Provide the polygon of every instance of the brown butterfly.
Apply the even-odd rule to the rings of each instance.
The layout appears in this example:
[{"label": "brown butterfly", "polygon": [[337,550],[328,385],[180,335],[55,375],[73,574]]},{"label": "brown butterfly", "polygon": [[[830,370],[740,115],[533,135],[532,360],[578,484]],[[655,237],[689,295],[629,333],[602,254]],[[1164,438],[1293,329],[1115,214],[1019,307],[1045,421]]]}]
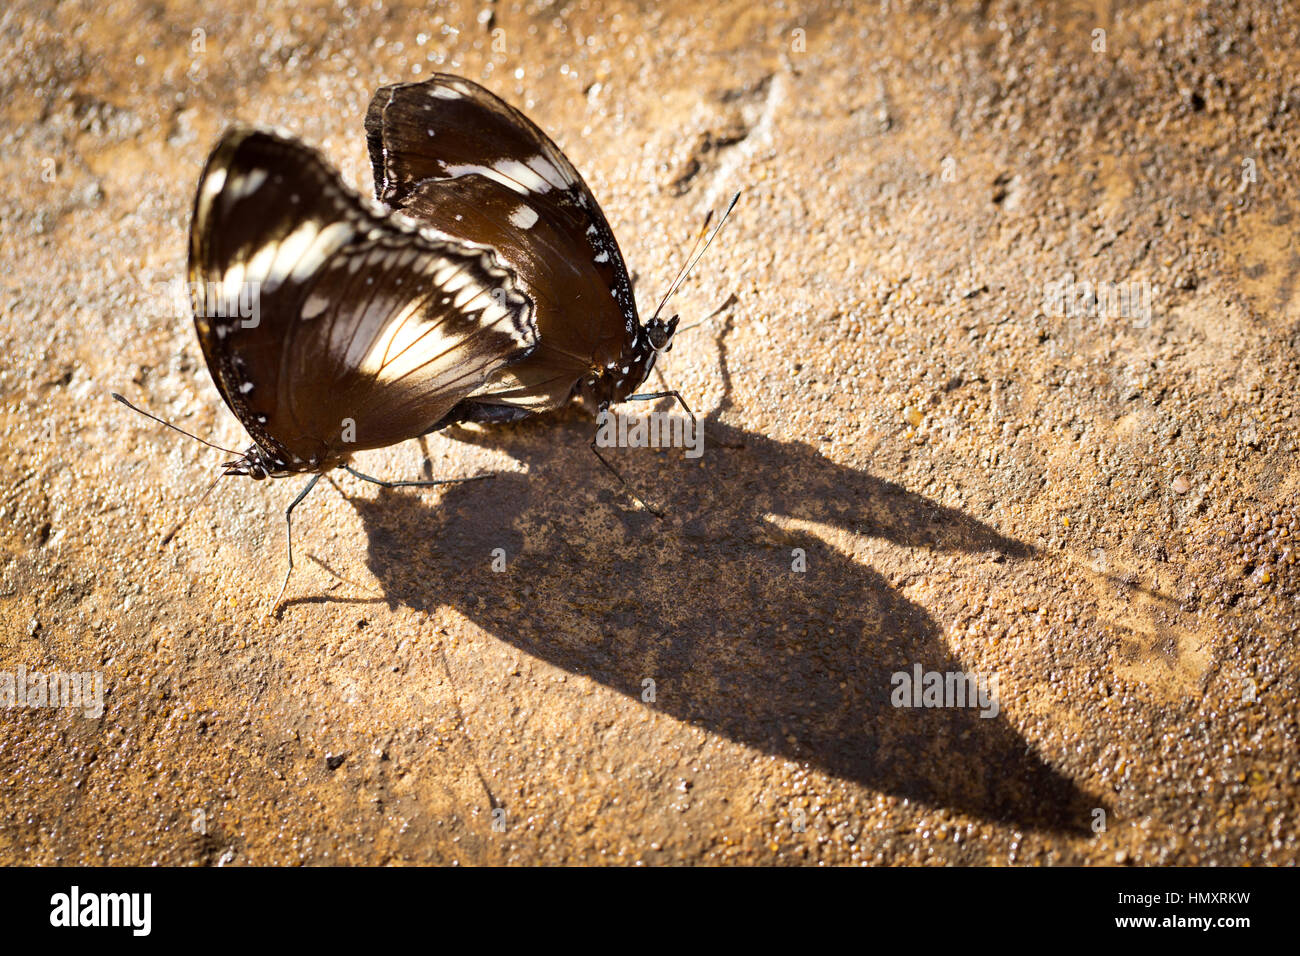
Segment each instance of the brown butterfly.
[{"label": "brown butterfly", "polygon": [[212,152],[198,184],[190,233],[188,273],[197,335],[219,393],[253,439],[252,446],[224,465],[222,474],[256,478],[313,475],[286,511],[290,560],[281,597],[292,571],[291,513],[323,474],[336,467],[386,486],[432,485],[454,480],[385,483],[350,467],[354,452],[394,444],[458,422],[503,422],[550,410],[577,398],[597,413],[620,401],[680,396],[674,391],[637,394],[660,353],[670,350],[678,319],[660,320],[659,312],[694,264],[690,258],[649,322],[640,323],[623,255],[592,193],[559,148],[527,118],[481,86],[455,76],[437,75],[427,81],[382,87],[374,96],[364,124],[381,205],[361,199],[315,151],[286,135],[249,128],[230,129]]}]

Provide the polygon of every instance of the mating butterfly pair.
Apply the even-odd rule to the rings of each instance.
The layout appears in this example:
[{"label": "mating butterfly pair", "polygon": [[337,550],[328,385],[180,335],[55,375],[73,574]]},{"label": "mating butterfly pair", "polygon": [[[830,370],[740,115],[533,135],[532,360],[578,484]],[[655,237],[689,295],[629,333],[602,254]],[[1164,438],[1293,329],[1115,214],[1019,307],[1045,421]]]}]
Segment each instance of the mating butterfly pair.
[{"label": "mating butterfly pair", "polygon": [[[359,198],[316,152],[290,137],[243,127],[227,132],[209,157],[198,187],[191,227],[188,270],[196,327],[205,359],[224,400],[255,441],[221,473],[258,479],[310,472],[314,476],[286,511],[286,520],[324,472],[339,466],[370,482],[347,463],[355,451],[384,447],[459,422],[506,422],[556,408],[577,397],[596,412],[627,399],[677,397],[675,392],[635,395],[661,353],[670,350],[678,316],[640,323],[627,271],[614,235],[587,185],[555,144],[526,117],[487,90],[462,78],[439,74],[426,81],[383,86],[372,99],[364,125],[379,199],[394,211]],[[378,482],[387,485],[439,484],[443,482]]]}]

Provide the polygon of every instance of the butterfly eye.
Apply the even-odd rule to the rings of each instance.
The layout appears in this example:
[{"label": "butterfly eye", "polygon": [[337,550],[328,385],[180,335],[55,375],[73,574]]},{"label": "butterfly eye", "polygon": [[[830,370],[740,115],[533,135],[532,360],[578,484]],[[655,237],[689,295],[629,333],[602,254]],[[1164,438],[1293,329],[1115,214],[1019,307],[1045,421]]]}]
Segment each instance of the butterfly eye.
[{"label": "butterfly eye", "polygon": [[656,318],[647,323],[646,332],[651,345],[657,352],[665,352],[671,350],[672,338],[677,326],[679,317],[675,315],[666,323]]}]

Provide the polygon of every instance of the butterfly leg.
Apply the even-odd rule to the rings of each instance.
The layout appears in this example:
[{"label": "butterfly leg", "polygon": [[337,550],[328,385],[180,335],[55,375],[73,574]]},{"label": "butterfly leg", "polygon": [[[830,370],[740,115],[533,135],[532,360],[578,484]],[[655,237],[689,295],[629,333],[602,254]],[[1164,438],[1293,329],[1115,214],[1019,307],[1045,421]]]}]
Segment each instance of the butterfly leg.
[{"label": "butterfly leg", "polygon": [[677,390],[671,390],[660,392],[635,394],[627,397],[626,401],[652,401],[657,399],[670,397],[676,400],[686,412],[690,418],[693,424],[697,424],[695,415]]},{"label": "butterfly leg", "polygon": [[407,487],[424,487],[492,478],[496,477],[491,473],[459,478],[431,480],[405,481],[387,481],[375,478],[360,472],[348,465],[343,465],[344,470],[362,480],[388,488]]},{"label": "butterfly leg", "polygon": [[[695,416],[682,398],[678,391],[674,390],[660,392],[640,394],[635,394],[628,397],[625,401],[655,400],[660,398],[671,397],[680,403],[691,419],[693,424],[697,424]],[[712,442],[723,447],[734,449],[744,448],[744,445],[728,442],[718,437],[715,432],[705,427],[705,433],[711,436]],[[658,372],[657,366],[654,371]]]},{"label": "butterfly leg", "polygon": [[[694,427],[700,427],[694,414],[677,390],[670,390],[661,392],[652,393],[636,394],[629,396],[625,401],[647,401],[670,397],[675,399],[689,415]],[[714,436],[712,440],[717,444],[729,448],[741,448],[745,446],[726,442]],[[714,434],[705,428],[706,434]]]},{"label": "butterfly leg", "polygon": [[[617,477],[632,498],[657,517],[663,519],[663,513],[653,508],[633,492],[623,476],[600,454],[594,435],[590,446],[593,452],[605,467]],[[689,415],[693,425],[699,427],[694,414],[677,390],[670,390],[661,392],[636,394],[630,396],[624,401],[650,401],[670,397],[676,400]]]},{"label": "butterfly leg", "polygon": [[599,427],[589,446],[591,450],[606,469],[618,479],[629,496],[649,512],[660,519],[664,517],[663,513],[652,507],[636,494],[626,480],[600,452],[596,442],[599,432]]},{"label": "butterfly leg", "polygon": [[286,526],[286,535],[288,555],[288,569],[280,591],[272,607],[272,613],[278,608],[285,591],[294,567],[292,549],[292,521],[291,516],[294,509],[309,493],[322,476],[318,473],[312,477],[290,504],[285,512]]}]

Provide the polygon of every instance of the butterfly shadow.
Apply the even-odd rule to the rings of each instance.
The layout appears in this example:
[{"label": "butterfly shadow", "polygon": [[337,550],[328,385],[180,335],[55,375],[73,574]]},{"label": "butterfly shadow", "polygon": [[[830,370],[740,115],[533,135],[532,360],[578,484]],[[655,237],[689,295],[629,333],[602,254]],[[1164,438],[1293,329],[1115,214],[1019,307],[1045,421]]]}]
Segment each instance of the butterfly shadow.
[{"label": "butterfly shadow", "polygon": [[[390,605],[430,611],[449,605],[501,640],[551,664],[613,688],[659,710],[740,743],[897,796],[1030,828],[1087,834],[1093,808],[1105,806],[1040,759],[1003,713],[982,717],[980,707],[896,707],[891,701],[896,673],[969,671],[949,650],[933,617],[874,570],[836,550],[798,524],[818,523],[919,551],[984,554],[991,563],[1032,560],[1032,549],[953,509],[827,458],[806,441],[777,441],[721,421],[717,411],[707,421],[711,442],[696,461],[625,449],[615,460],[633,485],[670,509],[666,521],[635,508],[585,447],[594,426],[573,414],[485,430],[454,429],[451,436],[507,452],[528,465],[528,474],[506,473],[491,481],[448,486],[435,504],[407,492],[380,489],[376,497],[349,496],[369,535],[367,562]],[[655,486],[651,471],[672,476]]]}]

